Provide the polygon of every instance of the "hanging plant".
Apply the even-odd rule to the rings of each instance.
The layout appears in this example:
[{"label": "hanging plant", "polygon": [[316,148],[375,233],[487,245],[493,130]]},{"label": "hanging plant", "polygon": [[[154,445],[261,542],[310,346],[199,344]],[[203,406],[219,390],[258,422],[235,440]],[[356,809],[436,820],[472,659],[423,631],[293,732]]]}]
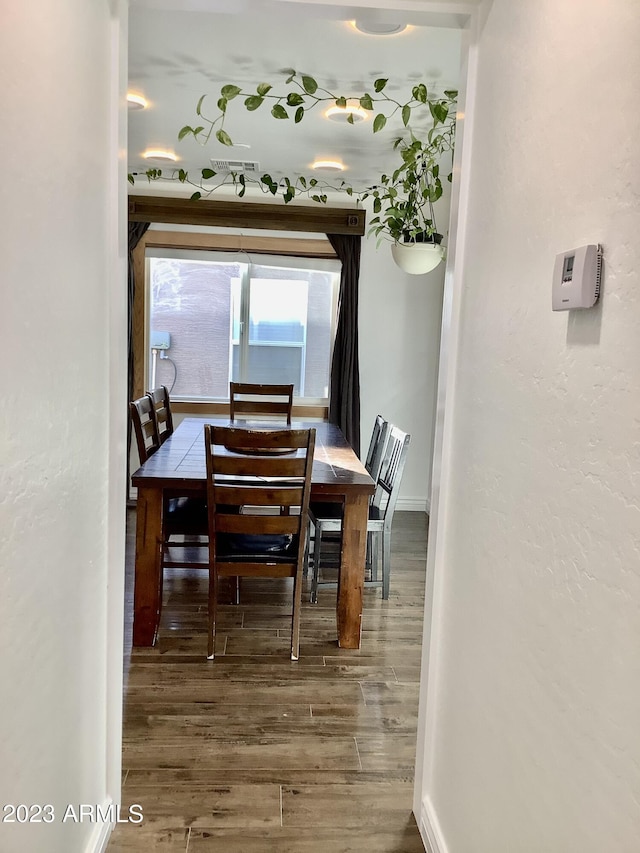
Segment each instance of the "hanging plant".
[{"label": "hanging plant", "polygon": [[[455,142],[455,113],[457,90],[447,90],[442,97],[431,96],[424,82],[413,86],[408,100],[400,101],[386,94],[388,78],[378,78],[373,82],[372,91],[353,96],[340,95],[320,86],[313,77],[290,69],[284,82],[289,91],[276,91],[271,83],[260,83],[253,92],[231,83],[222,85],[214,112],[209,116],[205,110],[207,95],[201,95],[196,107],[197,123],[180,128],[178,140],[192,137],[203,147],[214,139],[222,145],[233,146],[233,140],[226,127],[231,105],[240,102],[249,113],[268,108],[272,117],[280,121],[292,120],[296,124],[304,120],[307,114],[320,106],[331,104],[343,109],[354,103],[373,114],[372,133],[380,132],[391,118],[399,113],[405,132],[392,144],[399,156],[398,166],[390,175],[383,174],[375,184],[359,189],[344,181],[333,183],[298,175],[276,179],[266,173],[255,178],[239,172],[219,172],[205,167],[195,176],[183,169],[170,170],[150,169],[142,174],[149,180],[175,180],[195,187],[192,199],[207,197],[224,185],[233,185],[239,197],[243,197],[249,184],[288,203],[301,195],[319,203],[327,203],[329,191],[343,192],[361,202],[368,198],[373,198],[373,214],[368,233],[397,242],[431,242],[438,245],[442,237],[437,227],[434,205],[443,195],[441,164],[446,157],[450,164]],[[411,119],[426,112],[432,124],[423,139],[411,127]],[[353,125],[353,114],[348,114],[346,121]],[[129,174],[129,181],[133,184],[137,175]],[[451,182],[450,168],[445,178]]]}]

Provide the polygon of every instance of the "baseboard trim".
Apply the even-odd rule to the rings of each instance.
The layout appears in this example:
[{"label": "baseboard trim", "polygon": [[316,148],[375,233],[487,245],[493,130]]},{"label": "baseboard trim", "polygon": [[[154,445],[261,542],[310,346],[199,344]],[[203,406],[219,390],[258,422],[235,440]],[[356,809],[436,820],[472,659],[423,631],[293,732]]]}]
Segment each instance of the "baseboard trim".
[{"label": "baseboard trim", "polygon": [[429,513],[429,502],[427,498],[423,497],[399,497],[395,508],[399,511],[407,511]]},{"label": "baseboard trim", "polygon": [[[94,829],[85,848],[85,853],[105,853],[110,836],[115,826],[115,822],[103,822],[95,825]],[[108,797],[103,804],[103,813],[106,815],[113,803],[112,797]]]},{"label": "baseboard trim", "polygon": [[422,800],[419,827],[420,834],[427,853],[448,853],[448,848],[444,839],[440,825],[432,803],[429,797],[425,796]]}]

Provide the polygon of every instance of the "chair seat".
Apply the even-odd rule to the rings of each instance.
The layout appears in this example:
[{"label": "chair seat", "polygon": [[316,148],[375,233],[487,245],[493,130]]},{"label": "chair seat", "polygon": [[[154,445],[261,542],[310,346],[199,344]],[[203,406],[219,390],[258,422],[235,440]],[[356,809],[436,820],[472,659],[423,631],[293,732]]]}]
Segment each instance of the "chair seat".
[{"label": "chair seat", "polygon": [[216,538],[216,547],[217,559],[228,561],[245,561],[253,557],[258,558],[273,557],[275,561],[279,559],[290,560],[296,556],[298,545],[298,538],[292,535],[280,534],[239,534],[219,533]]}]

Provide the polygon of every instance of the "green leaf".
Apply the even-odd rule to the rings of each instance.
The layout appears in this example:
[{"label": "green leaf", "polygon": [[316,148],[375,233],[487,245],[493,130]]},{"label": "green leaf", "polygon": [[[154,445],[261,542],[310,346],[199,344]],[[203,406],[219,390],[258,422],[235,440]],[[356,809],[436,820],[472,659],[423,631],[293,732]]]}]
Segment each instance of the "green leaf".
[{"label": "green leaf", "polygon": [[434,103],[430,102],[429,105],[431,113],[436,123],[443,123],[446,121],[448,114],[448,105],[442,102],[438,102]]},{"label": "green leaf", "polygon": [[344,109],[347,105],[347,101],[346,97],[342,96],[338,98],[337,98],[335,102],[335,105],[340,108]]},{"label": "green leaf", "polygon": [[362,108],[371,111],[375,108],[374,107],[373,102],[371,96],[367,93],[360,97],[359,101]]},{"label": "green leaf", "polygon": [[221,87],[221,95],[228,100],[230,100],[234,98],[242,92],[241,88],[234,85],[229,84]]},{"label": "green leaf", "polygon": [[426,103],[428,97],[427,88],[424,84],[420,84],[412,88],[412,94],[414,99],[422,103]]},{"label": "green leaf", "polygon": [[312,195],[311,197],[313,201],[314,201],[319,203],[321,200],[319,195]]},{"label": "green leaf", "polygon": [[130,184],[134,185],[136,183],[132,174],[128,174],[127,179]]},{"label": "green leaf", "polygon": [[411,115],[411,107],[407,104],[402,107],[402,120],[405,127],[409,124],[410,119]]},{"label": "green leaf", "polygon": [[180,182],[184,183],[187,178],[187,173],[184,169],[180,168],[178,172],[178,177]]},{"label": "green leaf", "polygon": [[355,123],[354,120],[353,113],[349,113],[347,116],[347,122],[353,125]]},{"label": "green leaf", "polygon": [[199,126],[193,129],[194,138],[195,137],[197,137],[199,133],[201,133],[204,129],[204,127],[203,126]]},{"label": "green leaf", "polygon": [[255,95],[254,96],[250,96],[245,99],[244,104],[248,111],[253,111],[259,108],[263,102],[265,98]]},{"label": "green leaf", "polygon": [[302,176],[300,176],[299,181],[301,186],[305,189],[306,189],[307,185],[306,179]]},{"label": "green leaf", "polygon": [[290,69],[284,69],[283,73],[285,73],[288,75],[285,81],[287,85],[293,80],[296,75],[297,72],[293,69],[289,68]]},{"label": "green leaf", "polygon": [[243,197],[246,191],[246,182],[245,177],[242,173],[239,177],[240,189],[238,192],[238,197]]},{"label": "green leaf", "polygon": [[260,96],[266,95],[272,88],[271,84],[265,83],[260,83],[257,88],[257,91]]},{"label": "green leaf", "polygon": [[190,126],[185,126],[180,129],[178,136],[178,140],[181,140],[188,135],[194,134],[194,129]]},{"label": "green leaf", "polygon": [[376,93],[383,91],[389,79],[382,78],[378,78],[374,83],[374,89]]},{"label": "green leaf", "polygon": [[375,133],[379,131],[385,127],[387,119],[385,115],[379,112],[375,117],[373,124],[373,132]]},{"label": "green leaf", "polygon": [[274,118],[281,119],[288,119],[289,117],[287,112],[285,108],[280,104],[275,104],[272,109],[271,113]]},{"label": "green leaf", "polygon": [[223,129],[219,129],[216,133],[216,139],[222,144],[228,146],[232,146],[233,142],[227,133]]},{"label": "green leaf", "polygon": [[448,98],[449,98],[453,100],[457,99],[458,95],[458,90],[445,90],[444,95]]},{"label": "green leaf", "polygon": [[216,174],[216,173],[213,169],[209,168],[203,168],[201,174],[203,180],[205,180],[213,178]]},{"label": "green leaf", "polygon": [[201,107],[206,95],[202,95],[199,99],[197,103],[196,109],[196,113],[197,115],[201,115]]},{"label": "green leaf", "polygon": [[225,113],[226,111],[227,106],[228,102],[226,98],[222,97],[217,100],[217,105],[221,112]]},{"label": "green leaf", "polygon": [[301,106],[296,110],[294,119],[295,123],[298,123],[303,119],[305,110],[304,111],[304,107]]},{"label": "green leaf", "polygon": [[190,198],[192,200],[199,200],[202,196],[202,194],[198,191],[197,191],[193,193]]},{"label": "green leaf", "polygon": [[375,214],[380,213],[381,209],[381,201],[378,197],[374,199],[373,210]]},{"label": "green leaf", "polygon": [[286,102],[288,106],[296,106],[304,104],[304,99],[299,93],[295,92],[291,92],[287,94]]},{"label": "green leaf", "polygon": [[309,94],[313,94],[317,91],[318,85],[314,78],[307,75],[302,75],[302,84],[305,91]]}]

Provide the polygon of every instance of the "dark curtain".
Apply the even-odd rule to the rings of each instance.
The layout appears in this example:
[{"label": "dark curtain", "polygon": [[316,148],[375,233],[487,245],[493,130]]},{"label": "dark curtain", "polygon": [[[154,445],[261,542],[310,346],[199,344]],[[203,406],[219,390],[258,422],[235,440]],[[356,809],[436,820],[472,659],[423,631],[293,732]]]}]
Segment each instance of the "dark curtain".
[{"label": "dark curtain", "polygon": [[135,290],[135,283],[133,265],[133,252],[142,237],[146,232],[151,224],[147,222],[129,222],[128,225],[128,401],[133,400],[133,310]]},{"label": "dark curtain", "polygon": [[361,236],[327,234],[328,239],[342,264],[338,309],[338,320],[331,369],[329,412],[329,421],[338,425],[358,456],[360,455],[360,402],[358,336],[358,290],[361,248]]},{"label": "dark curtain", "polygon": [[[133,252],[142,237],[149,228],[150,222],[128,222],[128,229],[128,401],[133,401],[133,310],[135,290],[135,282],[133,266]],[[129,496],[129,451],[131,439],[131,419],[127,413],[127,496]]]}]

